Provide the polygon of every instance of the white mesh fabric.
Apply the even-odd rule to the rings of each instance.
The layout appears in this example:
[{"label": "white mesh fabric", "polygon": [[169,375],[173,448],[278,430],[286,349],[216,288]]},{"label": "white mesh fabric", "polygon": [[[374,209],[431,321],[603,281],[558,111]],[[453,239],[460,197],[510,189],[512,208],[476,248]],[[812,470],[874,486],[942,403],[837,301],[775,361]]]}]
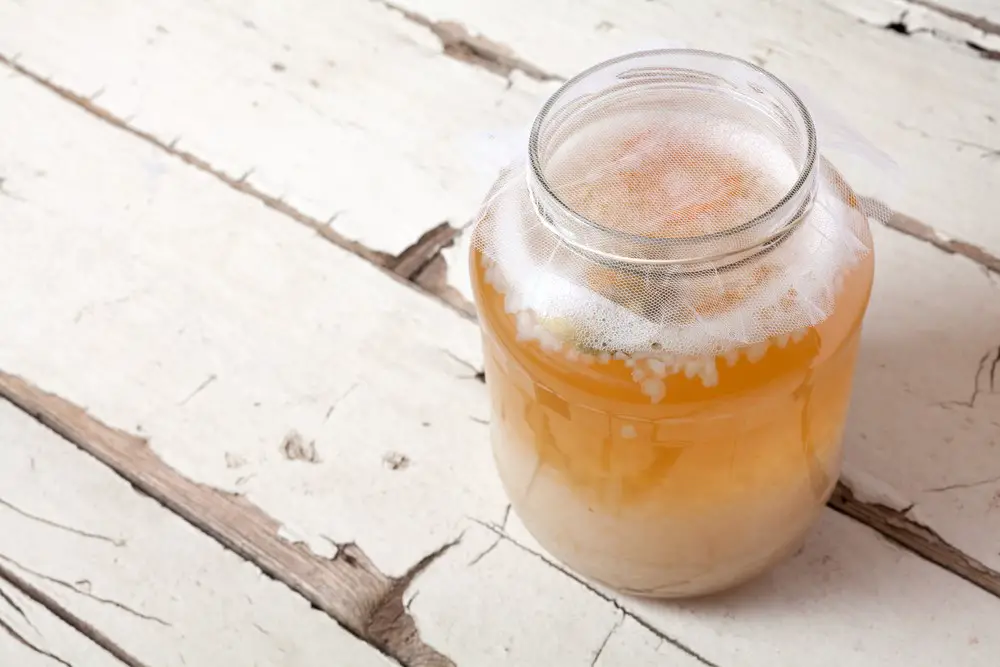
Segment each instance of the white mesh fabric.
[{"label": "white mesh fabric", "polygon": [[519,318],[520,334],[556,347],[566,345],[583,352],[695,356],[718,355],[776,337],[792,336],[831,314],[842,276],[871,250],[866,214],[835,168],[810,150],[811,122],[801,109],[799,119],[752,78],[770,76],[750,65],[723,58],[724,72],[734,72],[735,84],[721,75],[662,66],[672,55],[663,51],[656,68],[624,63],[601,82],[588,83],[570,99],[547,106],[547,117],[536,124],[533,148],[503,173],[480,212],[472,241],[488,263],[487,279],[505,295],[505,309]]}]

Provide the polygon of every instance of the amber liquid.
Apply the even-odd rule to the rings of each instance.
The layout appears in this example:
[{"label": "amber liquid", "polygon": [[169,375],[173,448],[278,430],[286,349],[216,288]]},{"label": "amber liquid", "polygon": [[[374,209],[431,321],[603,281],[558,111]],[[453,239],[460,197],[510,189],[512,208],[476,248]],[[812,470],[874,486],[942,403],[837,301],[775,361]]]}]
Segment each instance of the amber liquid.
[{"label": "amber liquid", "polygon": [[717,383],[679,373],[666,377],[663,397],[655,401],[633,378],[633,369],[621,358],[600,363],[542,348],[538,341],[518,337],[517,319],[504,309],[504,296],[486,279],[484,257],[475,249],[471,256],[473,287],[484,334],[486,375],[492,402],[492,444],[499,473],[517,515],[543,547],[578,573],[626,593],[659,597],[694,596],[727,588],[755,576],[797,549],[827,500],[839,474],[842,439],[862,321],[873,281],[872,252],[846,274],[832,316],[790,340],[787,336],[716,360]]}]

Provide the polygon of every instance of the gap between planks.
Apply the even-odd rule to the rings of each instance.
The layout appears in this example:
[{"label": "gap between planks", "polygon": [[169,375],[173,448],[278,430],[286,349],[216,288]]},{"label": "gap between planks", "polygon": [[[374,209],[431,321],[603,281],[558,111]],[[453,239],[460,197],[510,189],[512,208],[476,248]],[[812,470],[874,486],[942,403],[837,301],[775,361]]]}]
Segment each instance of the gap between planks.
[{"label": "gap between planks", "polygon": [[[115,658],[129,667],[149,667],[146,663],[142,662],[124,650],[114,641],[95,627],[64,608],[56,600],[40,589],[21,577],[3,563],[0,563],[0,579],[4,580],[28,597],[45,608],[58,618]],[[50,655],[55,660],[62,661]]]},{"label": "gap between planks", "polygon": [[[79,407],[58,396],[44,392],[20,378],[0,371],[0,396],[105,465],[142,492],[231,551],[260,568],[268,576],[287,585],[354,635],[406,667],[455,667],[454,662],[422,641],[413,618],[404,606],[403,597],[411,581],[458,542],[450,542],[420,560],[398,579],[382,573],[358,546],[352,543],[337,544],[337,553],[331,560],[316,555],[303,545],[289,543],[279,537],[280,523],[240,496],[191,481],[166,464],[149,447],[146,440],[105,425]],[[0,568],[0,575],[62,617],[71,615],[53,602],[39,600]],[[76,628],[100,644],[94,630],[85,624]],[[134,660],[125,664],[145,667]]]}]

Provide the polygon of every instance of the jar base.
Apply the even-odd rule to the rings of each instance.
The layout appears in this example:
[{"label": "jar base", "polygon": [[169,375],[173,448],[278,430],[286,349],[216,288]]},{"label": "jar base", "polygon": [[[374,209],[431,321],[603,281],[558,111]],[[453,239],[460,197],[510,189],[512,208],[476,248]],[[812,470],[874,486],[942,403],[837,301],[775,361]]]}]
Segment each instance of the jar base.
[{"label": "jar base", "polygon": [[627,582],[628,576],[616,577],[598,575],[578,558],[565,554],[564,550],[552,544],[531,527],[517,511],[517,507],[511,507],[526,529],[551,558],[574,577],[582,580],[591,585],[607,589],[621,595],[648,600],[675,600],[696,599],[728,593],[749,584],[789,559],[803,548],[812,526],[807,528],[757,562],[735,567],[729,573],[718,573],[719,565],[697,576],[680,581],[637,587],[634,580]]}]

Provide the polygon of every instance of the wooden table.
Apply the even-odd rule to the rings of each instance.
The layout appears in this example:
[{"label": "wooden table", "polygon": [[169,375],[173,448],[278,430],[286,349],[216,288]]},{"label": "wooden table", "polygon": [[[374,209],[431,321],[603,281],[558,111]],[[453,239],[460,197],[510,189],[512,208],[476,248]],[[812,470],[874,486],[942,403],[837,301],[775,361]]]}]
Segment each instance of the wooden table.
[{"label": "wooden table", "polygon": [[[148,0],[0,0],[0,397],[0,609],[0,663],[3,667],[440,665],[544,667],[1000,665],[1000,141],[1000,7],[991,0],[828,1],[456,0]],[[638,602],[585,583],[551,560],[511,514],[492,467],[477,326],[469,314],[464,231],[505,150],[560,80],[606,57],[667,39],[744,56],[812,89],[901,165],[889,201],[900,213],[876,233],[878,268],[850,420],[844,479],[803,551],[749,586],[717,599],[672,603]],[[861,191],[873,193],[880,173],[862,165],[851,176]]]}]

